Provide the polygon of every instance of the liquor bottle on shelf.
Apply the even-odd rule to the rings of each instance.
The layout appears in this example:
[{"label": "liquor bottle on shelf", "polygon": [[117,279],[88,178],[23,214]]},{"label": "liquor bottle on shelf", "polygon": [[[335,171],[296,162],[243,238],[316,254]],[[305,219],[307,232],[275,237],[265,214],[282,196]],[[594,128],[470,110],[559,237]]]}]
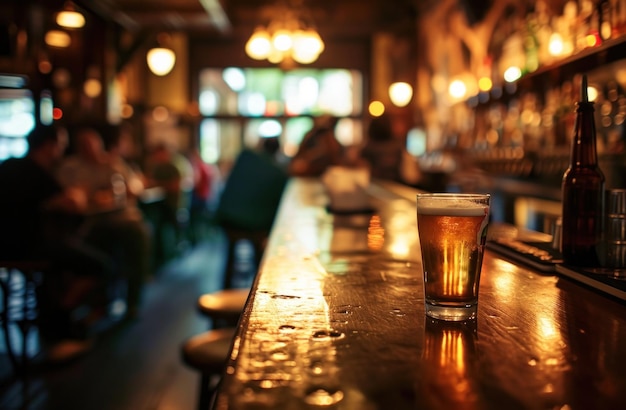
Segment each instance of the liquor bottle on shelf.
[{"label": "liquor bottle on shelf", "polygon": [[592,15],[594,10],[593,3],[589,0],[581,0],[578,12],[576,26],[576,52],[580,51],[595,44],[590,44],[588,36],[593,30],[593,23],[595,22]]},{"label": "liquor bottle on shelf", "polygon": [[588,100],[587,89],[587,76],[583,75],[580,100],[577,105],[576,114],[576,120],[569,167],[564,174],[562,182],[562,250],[563,258],[566,265],[582,267],[595,267],[600,266],[599,250],[601,243],[603,227],[604,193],[605,179],[603,171],[599,168],[596,147],[596,134],[593,103]]},{"label": "liquor bottle on shelf", "polygon": [[600,39],[603,41],[609,40],[613,35],[613,26],[614,22],[613,17],[613,8],[611,2],[608,0],[600,0],[597,5],[598,25]]}]

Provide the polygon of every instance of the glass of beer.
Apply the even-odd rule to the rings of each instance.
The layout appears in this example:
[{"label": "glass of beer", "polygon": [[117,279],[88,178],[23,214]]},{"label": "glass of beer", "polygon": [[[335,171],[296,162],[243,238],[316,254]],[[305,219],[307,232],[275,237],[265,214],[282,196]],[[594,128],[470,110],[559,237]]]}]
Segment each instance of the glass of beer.
[{"label": "glass of beer", "polygon": [[490,194],[470,194],[435,193],[417,195],[417,220],[423,268],[425,307],[426,315],[436,319],[452,321],[461,321],[475,319],[477,314],[478,294],[481,270],[489,217],[490,201]]}]

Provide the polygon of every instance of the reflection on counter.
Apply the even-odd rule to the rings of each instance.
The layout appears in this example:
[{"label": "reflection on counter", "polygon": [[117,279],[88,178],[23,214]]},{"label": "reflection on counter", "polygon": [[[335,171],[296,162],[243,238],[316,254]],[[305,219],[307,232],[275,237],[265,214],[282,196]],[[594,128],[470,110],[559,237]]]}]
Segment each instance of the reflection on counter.
[{"label": "reflection on counter", "polygon": [[437,391],[437,397],[445,403],[438,402],[439,407],[456,408],[460,406],[464,408],[478,408],[478,392],[479,386],[474,383],[474,368],[478,365],[477,336],[477,321],[470,321],[466,323],[454,323],[441,321],[434,319],[427,319],[424,328],[424,346],[423,357],[426,364],[428,381],[425,385],[429,391],[424,395],[429,396],[433,391]]}]

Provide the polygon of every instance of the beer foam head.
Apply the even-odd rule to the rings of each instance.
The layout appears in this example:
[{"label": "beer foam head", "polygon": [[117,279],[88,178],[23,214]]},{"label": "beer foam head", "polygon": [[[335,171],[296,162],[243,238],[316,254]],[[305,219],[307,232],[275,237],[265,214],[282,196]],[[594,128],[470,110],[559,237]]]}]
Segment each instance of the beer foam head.
[{"label": "beer foam head", "polygon": [[488,206],[484,204],[479,204],[467,199],[459,198],[448,198],[444,199],[435,197],[431,197],[427,198],[421,198],[418,200],[417,209],[418,213],[429,215],[467,216],[482,216],[486,214],[488,209]]}]

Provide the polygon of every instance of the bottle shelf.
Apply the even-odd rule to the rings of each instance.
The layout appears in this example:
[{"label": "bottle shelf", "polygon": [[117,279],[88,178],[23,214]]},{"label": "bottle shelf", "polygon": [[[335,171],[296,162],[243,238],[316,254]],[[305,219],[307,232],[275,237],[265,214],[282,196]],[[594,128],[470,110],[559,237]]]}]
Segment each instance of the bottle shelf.
[{"label": "bottle shelf", "polygon": [[619,37],[608,40],[599,46],[586,48],[577,53],[560,60],[545,64],[534,71],[524,75],[514,83],[514,87],[508,91],[504,91],[499,97],[491,97],[483,100],[477,95],[469,98],[465,103],[478,107],[487,107],[495,102],[506,103],[517,96],[522,92],[529,90],[543,90],[570,80],[577,74],[582,74],[605,65],[626,59],[626,34]]},{"label": "bottle shelf", "polygon": [[519,89],[542,87],[548,83],[552,84],[559,83],[570,79],[577,74],[581,74],[606,64],[612,63],[622,59],[626,59],[626,34],[622,36],[612,39],[606,41],[599,46],[586,48],[575,54],[558,61],[542,66],[535,71],[527,74],[518,80],[517,84]]}]

